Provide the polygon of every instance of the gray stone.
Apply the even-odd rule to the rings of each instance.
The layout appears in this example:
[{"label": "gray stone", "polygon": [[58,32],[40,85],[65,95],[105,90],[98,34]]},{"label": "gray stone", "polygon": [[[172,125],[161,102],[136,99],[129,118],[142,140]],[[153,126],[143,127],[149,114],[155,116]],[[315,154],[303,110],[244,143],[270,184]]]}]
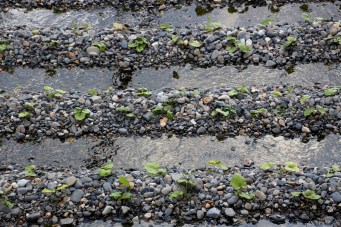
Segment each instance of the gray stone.
[{"label": "gray stone", "polygon": [[163,194],[164,195],[168,195],[170,193],[171,189],[171,187],[167,186],[165,187],[161,190],[162,195]]},{"label": "gray stone", "polygon": [[231,205],[236,204],[238,202],[239,198],[237,195],[233,195],[232,197],[227,200],[228,204]]},{"label": "gray stone", "polygon": [[123,214],[125,214],[129,212],[130,210],[130,208],[126,206],[122,206],[121,209]]},{"label": "gray stone", "polygon": [[199,210],[197,212],[197,219],[200,220],[204,217],[205,213],[203,212],[205,211]]},{"label": "gray stone", "polygon": [[107,182],[106,181],[103,185],[103,187],[104,191],[109,192],[113,191],[112,190],[111,183]]},{"label": "gray stone", "polygon": [[276,63],[274,61],[270,60],[269,59],[266,63],[266,67],[275,67],[276,65]]},{"label": "gray stone", "polygon": [[100,51],[98,47],[94,46],[89,46],[91,47],[88,47],[86,51],[87,51],[88,55],[93,56],[97,56],[98,55]]},{"label": "gray stone", "polygon": [[236,213],[232,208],[226,208],[225,211],[225,215],[229,217],[233,217],[237,214]]},{"label": "gray stone", "polygon": [[335,203],[340,203],[341,201],[341,196],[340,192],[335,192],[331,194],[331,197]]},{"label": "gray stone", "polygon": [[214,50],[211,56],[211,59],[214,60],[220,55],[220,51],[216,50]]},{"label": "gray stone", "polygon": [[69,176],[71,177],[66,178],[66,184],[69,184],[67,185],[72,186],[76,183],[77,179],[77,178],[73,176]]},{"label": "gray stone", "polygon": [[220,210],[214,207],[214,208],[209,209],[206,215],[207,217],[216,219],[217,218],[220,216],[220,212],[222,212]]},{"label": "gray stone", "polygon": [[266,195],[261,191],[257,190],[255,193],[255,195],[259,200],[264,201],[266,199]]},{"label": "gray stone", "polygon": [[72,225],[74,221],[73,218],[64,218],[66,219],[61,219],[60,221],[60,225],[63,226],[68,226]]},{"label": "gray stone", "polygon": [[102,103],[103,102],[102,97],[98,96],[94,95],[96,96],[93,96],[89,99],[91,99],[93,103]]},{"label": "gray stone", "polygon": [[113,209],[113,207],[111,206],[107,206],[103,209],[102,213],[103,215],[107,215],[111,213]]},{"label": "gray stone", "polygon": [[84,195],[84,192],[80,189],[78,189],[74,191],[71,195],[70,199],[71,201],[76,203],[80,202],[80,201]]},{"label": "gray stone", "polygon": [[18,187],[22,187],[26,186],[26,184],[30,181],[25,179],[20,179],[17,183]]}]

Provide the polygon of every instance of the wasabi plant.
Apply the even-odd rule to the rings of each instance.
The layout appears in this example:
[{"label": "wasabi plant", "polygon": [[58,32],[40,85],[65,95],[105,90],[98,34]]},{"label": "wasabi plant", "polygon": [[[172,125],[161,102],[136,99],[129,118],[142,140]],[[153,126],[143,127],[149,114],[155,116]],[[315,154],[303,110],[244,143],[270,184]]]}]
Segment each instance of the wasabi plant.
[{"label": "wasabi plant", "polygon": [[333,96],[338,93],[339,89],[341,89],[341,86],[338,86],[334,87],[324,90],[324,95],[327,96]]},{"label": "wasabi plant", "polygon": [[132,188],[129,181],[128,180],[125,176],[120,176],[119,179],[120,185],[121,183],[121,188],[128,190],[132,189]]},{"label": "wasabi plant", "polygon": [[73,115],[74,117],[77,121],[81,121],[85,120],[90,112],[90,110],[85,108],[76,107],[75,111],[74,109],[74,113]]},{"label": "wasabi plant", "polygon": [[36,170],[36,165],[28,165],[30,166],[26,166],[24,169],[24,172],[26,177],[35,177],[37,175],[34,171],[35,168]]},{"label": "wasabi plant", "polygon": [[303,195],[305,199],[313,200],[317,200],[321,198],[321,196],[316,194],[316,192],[312,190],[308,190],[304,192],[292,192],[291,195],[295,197],[299,197],[299,196]]},{"label": "wasabi plant", "polygon": [[214,168],[218,168],[223,170],[227,170],[228,168],[226,165],[222,164],[223,163],[219,160],[210,160],[209,162],[208,160],[208,164],[213,166]]},{"label": "wasabi plant", "polygon": [[265,112],[265,109],[263,108],[259,108],[261,109],[251,110],[250,112],[252,116],[253,117],[257,117]]},{"label": "wasabi plant", "polygon": [[305,21],[310,23],[311,21],[312,23],[312,18],[307,12],[303,12],[302,15],[302,17]]},{"label": "wasabi plant", "polygon": [[273,168],[275,164],[274,162],[266,162],[264,163],[259,167],[263,170],[269,170]]},{"label": "wasabi plant", "polygon": [[[309,117],[311,115],[315,112],[315,108],[311,107],[305,109],[303,114],[304,114],[305,117]],[[325,108],[322,107],[318,105],[316,107],[316,111],[321,115],[325,115],[326,113],[326,112]]]},{"label": "wasabi plant", "polygon": [[190,46],[198,48],[199,46],[200,48],[202,44],[198,41],[196,40],[190,40],[188,43]]},{"label": "wasabi plant", "polygon": [[104,53],[106,49],[106,47],[107,47],[105,43],[101,42],[98,42],[96,41],[92,43],[92,46],[95,46],[99,48],[99,52],[102,53]]},{"label": "wasabi plant", "polygon": [[96,95],[97,94],[97,90],[95,89],[90,89],[86,92],[90,95]]},{"label": "wasabi plant", "polygon": [[208,17],[208,21],[207,24],[204,25],[204,29],[208,32],[212,32],[221,28],[221,23],[217,22],[212,22],[210,17]]},{"label": "wasabi plant", "polygon": [[172,40],[174,44],[180,45],[184,45],[184,41],[177,36],[178,35],[172,35]]},{"label": "wasabi plant", "polygon": [[109,197],[114,198],[116,200],[127,200],[131,199],[132,195],[129,191],[128,193],[127,190],[133,189],[132,188],[129,181],[128,180],[125,176],[121,176],[119,177],[120,187],[122,191],[116,191],[110,194]]},{"label": "wasabi plant", "polygon": [[292,162],[285,162],[285,166],[284,167],[286,171],[293,172],[299,172],[299,168],[297,164],[298,163]]},{"label": "wasabi plant", "polygon": [[286,41],[285,41],[283,45],[285,47],[283,48],[288,48],[293,46],[297,44],[297,38],[294,36],[288,36]]},{"label": "wasabi plant", "polygon": [[111,175],[113,170],[113,165],[112,163],[108,163],[103,165],[99,168],[98,173],[98,175],[101,177],[106,177]]},{"label": "wasabi plant", "polygon": [[140,96],[148,97],[152,95],[152,92],[150,91],[146,88],[138,88],[137,91],[137,95]]},{"label": "wasabi plant", "polygon": [[13,203],[9,201],[8,197],[4,194],[4,192],[0,190],[0,203],[2,203],[6,206],[11,209],[15,206],[14,205]]},{"label": "wasabi plant", "polygon": [[173,28],[171,24],[160,24],[160,28],[164,30],[165,31],[169,32],[173,32]]},{"label": "wasabi plant", "polygon": [[19,118],[23,118],[27,119],[31,118],[32,115],[30,115],[32,114],[26,111],[23,111],[19,113]]},{"label": "wasabi plant", "polygon": [[184,195],[184,193],[183,192],[179,190],[175,190],[174,192],[170,193],[169,198],[170,200],[177,199],[177,200],[183,197]]},{"label": "wasabi plant", "polygon": [[246,200],[251,200],[253,199],[255,195],[251,193],[247,192],[242,192],[244,191],[242,190],[247,188],[247,183],[244,177],[241,175],[237,173],[233,175],[231,179],[231,184],[233,188],[237,191],[236,194],[241,198],[248,199]]},{"label": "wasabi plant", "polygon": [[173,108],[171,105],[161,105],[163,106],[157,105],[152,111],[152,112],[154,115],[159,117],[160,118],[164,117],[165,115],[169,120],[173,120],[174,119]]},{"label": "wasabi plant", "polygon": [[250,50],[250,48],[248,46],[241,43],[239,39],[238,41],[235,37],[231,36],[229,36],[227,37],[228,45],[226,48],[226,51],[230,52],[228,53],[233,53],[237,51],[238,50],[244,53],[248,53]]},{"label": "wasabi plant", "polygon": [[333,166],[331,166],[333,167],[329,169],[327,174],[325,174],[325,177],[329,178],[333,176],[335,173],[340,172],[341,172],[341,170],[339,166],[335,165]]},{"label": "wasabi plant", "polygon": [[52,98],[61,98],[66,92],[60,89],[55,89],[49,86],[45,86],[43,87],[44,91],[48,92],[47,93],[47,97]]},{"label": "wasabi plant", "polygon": [[142,37],[138,37],[134,40],[129,42],[128,45],[129,48],[133,48],[139,53],[143,51],[148,45],[148,42],[146,38]]},{"label": "wasabi plant", "polygon": [[125,116],[129,118],[133,118],[135,117],[133,113],[132,114],[132,110],[128,107],[120,106],[121,107],[117,107],[116,110],[116,111],[125,113]]},{"label": "wasabi plant", "polygon": [[272,94],[276,97],[281,97],[282,95],[283,94],[279,91],[273,91],[273,93]]},{"label": "wasabi plant", "polygon": [[299,100],[302,105],[309,99],[312,97],[308,95],[304,95],[299,99],[301,100]]},{"label": "wasabi plant", "polygon": [[46,188],[41,191],[44,193],[48,193],[46,194],[52,193],[56,193],[57,191],[61,191],[69,187],[69,185],[65,184],[64,184],[60,186],[55,189],[50,189]]},{"label": "wasabi plant", "polygon": [[222,109],[221,108],[217,108],[211,112],[211,116],[213,117],[217,117],[215,116],[220,115],[224,117],[227,117],[231,115],[236,115],[236,110],[229,106],[227,106]]},{"label": "wasabi plant", "polygon": [[149,162],[144,165],[145,170],[151,175],[154,175],[152,176],[159,174],[163,175],[167,174],[166,170],[161,168],[159,164],[155,162]]},{"label": "wasabi plant", "polygon": [[266,18],[268,19],[264,19],[261,23],[257,24],[261,27],[266,27],[267,25],[271,25],[271,24],[273,20],[273,18]]},{"label": "wasabi plant", "polygon": [[8,50],[10,46],[4,43],[0,43],[0,53],[1,53],[7,50],[7,48]]}]

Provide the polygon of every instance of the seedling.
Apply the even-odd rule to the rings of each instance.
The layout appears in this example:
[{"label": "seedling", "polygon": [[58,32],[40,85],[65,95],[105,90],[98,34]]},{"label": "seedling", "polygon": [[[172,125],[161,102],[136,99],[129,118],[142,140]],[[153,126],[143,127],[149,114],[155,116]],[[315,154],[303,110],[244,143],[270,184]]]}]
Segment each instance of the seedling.
[{"label": "seedling", "polygon": [[108,163],[103,165],[99,168],[98,172],[99,176],[104,177],[110,176],[112,173],[113,165],[112,163]]},{"label": "seedling", "polygon": [[132,195],[130,192],[125,192],[123,193],[119,191],[117,191],[112,193],[108,196],[115,199],[116,200],[127,200],[131,199]]},{"label": "seedling", "polygon": [[259,167],[263,170],[269,170],[273,168],[275,164],[274,162],[266,162],[264,163]]},{"label": "seedling", "polygon": [[257,117],[265,112],[265,109],[263,108],[262,108],[255,110],[251,110],[250,113],[251,113],[252,117]]},{"label": "seedling", "polygon": [[247,192],[243,192],[242,190],[247,188],[247,183],[244,177],[241,175],[237,173],[233,175],[231,179],[231,184],[233,188],[237,191],[236,194],[240,197],[249,200],[253,199],[255,195],[251,193]]},{"label": "seedling", "polygon": [[191,188],[195,187],[195,183],[192,181],[188,179],[180,179],[176,181],[178,182],[177,183],[180,185],[190,189]]},{"label": "seedling", "polygon": [[218,115],[222,115],[223,117],[227,117],[231,115],[236,115],[236,110],[229,106],[224,107],[224,110],[220,109],[222,108],[217,108],[213,111],[212,111],[211,115],[212,117],[216,117]]},{"label": "seedling", "polygon": [[148,97],[152,95],[152,92],[150,91],[146,88],[138,88],[137,91],[137,95],[140,96]]},{"label": "seedling", "polygon": [[273,20],[272,18],[268,18],[262,21],[262,22],[258,24],[260,27],[266,27],[266,25],[271,25],[271,24]]},{"label": "seedling", "polygon": [[128,45],[129,48],[133,48],[139,53],[143,51],[148,45],[148,42],[146,38],[142,37],[138,37],[134,40],[129,42]]},{"label": "seedling", "polygon": [[1,53],[7,50],[7,48],[8,50],[10,46],[6,44],[2,43],[0,43],[0,53]]},{"label": "seedling", "polygon": [[300,102],[302,105],[310,98],[312,97],[308,95],[303,95],[300,99]]},{"label": "seedling", "polygon": [[230,52],[228,53],[233,53],[239,50],[244,53],[248,53],[250,50],[250,48],[248,46],[241,43],[239,39],[238,41],[235,37],[231,36],[228,36],[227,39],[228,43],[229,43],[227,47],[226,46],[226,51]]},{"label": "seedling", "polygon": [[129,118],[133,118],[134,116],[134,115],[129,107],[119,106],[121,107],[117,107],[116,110],[116,111],[125,113],[125,116]]},{"label": "seedling", "polygon": [[333,96],[337,93],[340,88],[341,87],[334,87],[324,90],[324,95],[329,96]]},{"label": "seedling", "polygon": [[160,28],[168,32],[172,32],[173,30],[173,28],[171,24],[160,24]]},{"label": "seedling", "polygon": [[54,97],[58,98],[62,97],[66,92],[60,89],[55,89],[49,86],[44,86],[43,88],[48,94],[47,96],[50,98],[56,98]]},{"label": "seedling", "polygon": [[161,118],[165,116],[170,120],[173,120],[174,119],[173,108],[171,105],[167,105],[163,106],[157,105],[152,111],[153,114]]},{"label": "seedling", "polygon": [[77,121],[81,121],[85,120],[87,116],[90,112],[90,110],[85,108],[76,107],[74,115],[73,115]]},{"label": "seedling", "polygon": [[30,165],[28,166],[27,166],[24,168],[25,176],[30,177],[35,177],[36,175],[37,174],[33,171],[36,167],[36,165]]},{"label": "seedling", "polygon": [[32,114],[26,111],[23,111],[19,113],[19,118],[24,118],[28,119],[31,118],[32,115],[30,115]]},{"label": "seedling", "polygon": [[302,14],[303,19],[308,22],[311,22],[312,20],[312,18],[308,13],[304,12]]},{"label": "seedling", "polygon": [[59,44],[59,40],[51,40],[49,43],[49,45],[53,47],[57,47]]},{"label": "seedling", "polygon": [[281,97],[282,95],[283,94],[279,91],[273,91],[273,93],[272,94],[276,97]]},{"label": "seedling", "polygon": [[299,167],[298,167],[297,163],[293,162],[286,162],[285,164],[285,168],[284,166],[285,170],[286,170],[290,172],[297,172],[299,171]]},{"label": "seedling", "polygon": [[288,48],[293,46],[296,45],[297,41],[297,38],[294,36],[288,36],[286,41],[284,43],[284,48]]},{"label": "seedling", "polygon": [[303,195],[304,197],[305,198],[311,200],[317,200],[321,198],[321,196],[316,194],[316,192],[312,190],[308,190],[302,193],[303,192],[292,192],[291,194],[295,197],[300,197],[298,196]]},{"label": "seedling", "polygon": [[190,46],[198,48],[199,47],[202,45],[199,41],[195,40],[190,40],[189,43]]},{"label": "seedling", "polygon": [[4,195],[3,191],[0,190],[0,201],[2,201],[4,205],[11,209],[14,207],[14,204],[10,202],[7,196],[5,195]]},{"label": "seedling", "polygon": [[169,198],[170,200],[177,199],[177,200],[183,197],[184,195],[184,193],[182,191],[178,190],[177,190],[173,192],[169,195]]},{"label": "seedling", "polygon": [[243,93],[249,93],[248,87],[247,86],[243,84],[244,85],[241,85],[237,87],[236,88],[237,91]]},{"label": "seedling", "polygon": [[340,172],[341,170],[339,166],[336,165],[331,168],[329,170],[327,174],[325,174],[325,178],[326,176],[328,178],[333,176],[336,172]]},{"label": "seedling", "polygon": [[44,193],[48,193],[46,194],[55,193],[58,191],[61,191],[69,187],[69,185],[65,184],[64,184],[59,187],[55,189],[48,189],[46,188],[41,191]]},{"label": "seedling", "polygon": [[95,89],[90,89],[86,92],[90,95],[96,95],[97,94],[97,90]]},{"label": "seedling", "polygon": [[172,35],[172,39],[173,43],[177,44],[178,45],[183,45],[184,43],[185,42],[176,35]]},{"label": "seedling", "polygon": [[121,188],[126,189],[124,190],[128,190],[132,189],[132,188],[129,181],[128,180],[125,176],[120,176],[119,179],[120,185],[121,183]]},{"label": "seedling", "polygon": [[212,32],[216,30],[221,28],[221,23],[217,22],[211,22],[211,18],[209,16],[208,21],[208,22],[204,27],[204,29],[208,32]]},{"label": "seedling", "polygon": [[[313,107],[308,107],[310,108],[306,108],[304,111],[304,116],[307,117],[313,114],[315,110]],[[325,115],[326,113],[326,112],[325,108],[322,107],[318,105],[317,107],[316,105],[316,108],[317,112],[321,114],[321,115]]]},{"label": "seedling", "polygon": [[167,173],[165,169],[161,169],[158,163],[154,162],[148,162],[150,163],[146,163],[144,166],[147,172],[151,175],[155,175],[159,174],[164,175]]},{"label": "seedling", "polygon": [[214,168],[218,168],[223,170],[227,170],[228,168],[226,165],[222,164],[223,163],[219,160],[212,160],[208,161],[209,166],[210,165],[213,165]]},{"label": "seedling", "polygon": [[106,44],[102,42],[94,42],[93,41],[92,46],[95,46],[99,48],[99,52],[102,53],[104,53],[106,49]]}]

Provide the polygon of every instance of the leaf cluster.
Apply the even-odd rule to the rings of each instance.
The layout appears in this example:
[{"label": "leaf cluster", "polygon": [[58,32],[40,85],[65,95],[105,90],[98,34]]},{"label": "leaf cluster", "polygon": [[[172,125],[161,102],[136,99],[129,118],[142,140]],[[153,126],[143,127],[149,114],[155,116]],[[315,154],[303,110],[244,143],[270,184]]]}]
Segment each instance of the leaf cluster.
[{"label": "leaf cluster", "polygon": [[85,120],[87,116],[90,112],[90,110],[86,108],[84,108],[76,107],[75,111],[74,112],[74,116],[77,121],[81,121]]},{"label": "leaf cluster", "polygon": [[305,198],[311,200],[317,200],[321,198],[321,196],[316,194],[316,192],[312,190],[308,190],[304,192],[292,192],[291,194],[295,197],[300,197],[298,196],[303,195],[304,197]]},{"label": "leaf cluster", "polygon": [[294,36],[288,36],[286,40],[283,45],[285,47],[283,48],[288,48],[293,46],[297,44],[297,38]]},{"label": "leaf cluster", "polygon": [[43,87],[44,91],[46,91],[48,95],[46,95],[50,98],[61,98],[66,92],[60,89],[55,89],[49,86],[45,86]]},{"label": "leaf cluster", "polygon": [[285,170],[289,171],[290,172],[299,172],[299,168],[297,163],[293,162],[285,162],[285,167],[284,165]]},{"label": "leaf cluster", "polygon": [[36,176],[36,172],[35,174],[34,169],[36,169],[36,165],[31,165],[27,166],[24,168],[25,176],[30,177],[34,177]]},{"label": "leaf cluster", "polygon": [[233,175],[230,182],[233,188],[237,191],[237,195],[242,198],[249,200],[252,200],[255,196],[253,193],[245,192],[242,190],[247,188],[247,183],[245,179],[241,174],[237,173]]},{"label": "leaf cluster", "polygon": [[92,46],[95,46],[99,48],[99,52],[102,53],[104,53],[106,51],[106,47],[107,47],[105,43],[101,42],[98,42],[96,41],[92,43]]},{"label": "leaf cluster", "polygon": [[98,172],[99,176],[104,177],[110,176],[112,173],[113,168],[113,164],[112,163],[108,163],[103,165],[99,168]]},{"label": "leaf cluster", "polygon": [[226,48],[226,51],[230,52],[228,53],[233,53],[237,51],[238,50],[244,53],[248,53],[250,51],[250,47],[241,43],[241,41],[232,36],[229,36],[227,37],[228,45]]},{"label": "leaf cluster", "polygon": [[149,162],[144,165],[144,167],[149,174],[151,175],[155,175],[159,174],[163,175],[167,174],[166,170],[161,168],[159,164],[155,162]]},{"label": "leaf cluster", "polygon": [[65,184],[62,185],[55,189],[48,189],[46,188],[41,191],[44,193],[48,193],[46,194],[52,193],[56,193],[57,191],[61,191],[69,187],[69,185]]},{"label": "leaf cluster", "polygon": [[142,37],[138,37],[134,40],[129,42],[128,45],[129,48],[133,48],[139,53],[143,51],[148,45],[148,42],[146,38]]},{"label": "leaf cluster", "polygon": [[219,160],[212,160],[208,161],[209,166],[210,165],[214,165],[212,166],[219,168],[223,170],[227,170],[228,168],[226,165],[222,164],[223,163]]},{"label": "leaf cluster", "polygon": [[173,108],[171,105],[157,105],[157,107],[156,105],[152,111],[153,114],[159,117],[163,117],[165,116],[170,120],[172,121],[174,119]]},{"label": "leaf cluster", "polygon": [[217,117],[215,116],[220,115],[224,117],[227,117],[231,115],[236,115],[236,110],[233,108],[229,106],[227,106],[222,109],[220,108],[216,108],[216,109],[212,111],[211,116],[213,117]]},{"label": "leaf cluster", "polygon": [[137,95],[140,96],[148,97],[152,95],[152,92],[150,91],[146,88],[138,88],[137,91]]}]

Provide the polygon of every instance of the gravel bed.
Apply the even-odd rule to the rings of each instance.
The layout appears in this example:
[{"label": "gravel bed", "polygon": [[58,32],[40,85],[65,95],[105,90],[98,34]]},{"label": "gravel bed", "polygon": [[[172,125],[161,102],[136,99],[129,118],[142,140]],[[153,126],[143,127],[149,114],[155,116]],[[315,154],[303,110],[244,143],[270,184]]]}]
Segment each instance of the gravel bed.
[{"label": "gravel bed", "polygon": [[[43,168],[39,167],[29,171],[25,171],[17,165],[1,166],[0,183],[3,194],[0,201],[0,222],[5,226],[13,225],[18,226],[42,226],[58,224],[62,226],[76,225],[82,222],[99,219],[108,223],[138,223],[142,221],[154,221],[154,223],[170,223],[174,224],[187,223],[225,224],[256,223],[260,220],[267,219],[274,223],[279,224],[289,221],[340,226],[341,188],[341,173],[337,171],[326,177],[331,168],[304,167],[299,166],[298,172],[291,172],[284,169],[283,165],[277,165],[271,170],[265,170],[255,167],[234,167],[224,171],[217,168],[207,168],[196,170],[187,170],[176,168],[165,169],[166,173],[151,175],[144,171],[136,170],[109,169],[107,177],[100,177],[98,169],[62,169],[47,167]],[[247,185],[243,190],[236,191],[231,183],[232,177],[236,172],[245,177]],[[295,197],[291,192],[305,192],[309,190],[313,191],[321,198],[309,199],[303,196]],[[114,192],[131,193],[131,199],[115,199],[109,195]],[[253,194],[255,198],[248,200],[240,196],[241,191]],[[183,191],[183,197],[169,198],[173,191]],[[121,176],[124,176],[130,189],[119,180]],[[187,180],[191,186],[181,186],[181,180]],[[43,192],[44,189],[57,190],[49,193]]]},{"label": "gravel bed", "polygon": [[[3,93],[0,97],[0,133],[9,138],[13,138],[19,141],[35,139],[41,140],[45,137],[65,139],[69,137],[79,137],[83,135],[94,135],[103,138],[110,138],[116,135],[148,135],[152,137],[158,137],[165,133],[169,135],[194,136],[205,134],[215,135],[221,139],[227,136],[248,135],[258,138],[267,134],[280,135],[290,138],[298,137],[307,138],[311,136],[321,136],[331,133],[340,133],[341,125],[341,87],[323,88],[316,86],[314,88],[278,86],[270,86],[258,88],[241,85],[235,88],[215,88],[204,90],[192,89],[188,90],[184,88],[179,90],[166,89],[154,92],[138,89],[129,89],[116,91],[110,90],[91,95],[77,92],[68,92],[62,95],[56,90],[39,93],[25,93],[10,95]],[[76,107],[89,111],[84,113],[85,119],[75,119]]]},{"label": "gravel bed", "polygon": [[[229,6],[230,7],[239,7],[243,5],[250,6],[264,6],[268,5],[268,2],[264,0],[255,0],[251,1],[241,0],[233,0],[231,1],[225,0],[164,0],[160,1],[156,0],[142,0],[138,1],[130,0],[125,1],[119,0],[86,0],[82,1],[64,0],[41,0],[37,1],[17,0],[2,0],[0,3],[0,9],[7,11],[9,7],[24,8],[30,9],[39,8],[53,9],[58,10],[57,12],[73,9],[96,8],[112,7],[126,11],[135,11],[146,10],[150,12],[160,12],[173,8],[195,4],[201,6],[203,12],[218,8]],[[289,3],[309,3],[313,1],[301,0],[278,0],[274,3],[279,6]],[[312,2],[335,2],[335,0],[315,0]]]},{"label": "gravel bed", "polygon": [[[97,33],[88,26],[84,27],[46,28],[31,30],[24,27],[8,28],[0,28],[0,36],[1,44],[6,44],[7,48],[0,54],[0,67],[9,68],[18,66],[39,67],[50,69],[57,67],[107,67],[112,69],[133,70],[150,67],[158,68],[189,63],[199,67],[207,67],[212,66],[262,64],[270,68],[288,68],[292,65],[319,62],[340,64],[341,60],[341,27],[339,22],[327,21],[316,21],[312,22],[304,22],[297,24],[284,24],[230,28],[222,28],[208,33],[204,25],[188,28],[175,28],[171,33],[158,28],[143,31],[131,29],[123,30],[119,25],[101,30]],[[145,49],[139,53],[133,47],[129,47],[129,42],[135,42],[142,37],[146,39]],[[228,52],[225,48],[237,46],[235,52]],[[297,38],[286,46],[288,38]],[[236,40],[227,40],[227,37],[232,37]]]}]

